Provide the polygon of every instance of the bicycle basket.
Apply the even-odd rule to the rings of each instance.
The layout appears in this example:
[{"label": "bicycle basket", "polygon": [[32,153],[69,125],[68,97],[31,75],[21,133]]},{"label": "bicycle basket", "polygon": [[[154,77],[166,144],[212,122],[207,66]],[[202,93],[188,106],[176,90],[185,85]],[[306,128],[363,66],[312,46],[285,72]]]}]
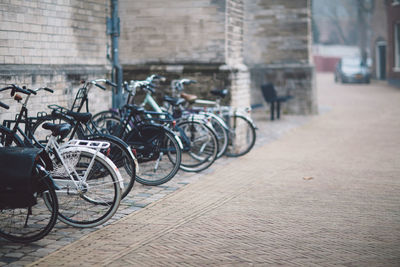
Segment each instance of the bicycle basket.
[{"label": "bicycle basket", "polygon": [[8,209],[22,208],[26,208],[36,204],[35,193],[39,188],[39,182],[38,175],[35,174],[35,160],[42,150],[38,148],[8,147],[0,147],[0,209],[10,208]]}]

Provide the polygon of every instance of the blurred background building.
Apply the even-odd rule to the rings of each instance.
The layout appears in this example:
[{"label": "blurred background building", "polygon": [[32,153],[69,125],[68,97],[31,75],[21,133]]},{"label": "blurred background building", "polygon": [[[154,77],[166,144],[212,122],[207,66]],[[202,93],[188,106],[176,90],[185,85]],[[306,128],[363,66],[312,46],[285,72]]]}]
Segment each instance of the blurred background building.
[{"label": "blurred background building", "polygon": [[356,56],[360,57],[365,56],[370,63],[372,79],[387,80],[389,83],[400,87],[400,32],[400,1],[396,0],[312,0],[312,7],[313,57],[317,71],[333,72],[337,62],[341,57]]}]

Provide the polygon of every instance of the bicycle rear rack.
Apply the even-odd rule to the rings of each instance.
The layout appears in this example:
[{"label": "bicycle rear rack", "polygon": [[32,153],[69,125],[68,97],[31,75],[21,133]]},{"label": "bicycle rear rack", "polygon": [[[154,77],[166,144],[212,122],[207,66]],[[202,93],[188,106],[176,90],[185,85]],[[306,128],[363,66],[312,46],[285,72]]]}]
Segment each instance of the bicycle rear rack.
[{"label": "bicycle rear rack", "polygon": [[85,147],[97,150],[109,148],[110,144],[109,142],[102,141],[84,140],[80,140],[74,139],[69,141],[64,145],[66,146],[81,147]]}]

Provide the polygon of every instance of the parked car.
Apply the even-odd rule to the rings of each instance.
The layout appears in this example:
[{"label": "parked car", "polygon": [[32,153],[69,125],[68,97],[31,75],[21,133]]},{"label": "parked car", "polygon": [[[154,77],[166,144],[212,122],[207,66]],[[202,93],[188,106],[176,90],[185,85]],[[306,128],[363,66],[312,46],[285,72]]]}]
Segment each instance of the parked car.
[{"label": "parked car", "polygon": [[341,58],[336,66],[335,75],[335,82],[348,83],[370,83],[370,70],[368,65],[368,61],[364,63],[360,58],[352,58]]}]

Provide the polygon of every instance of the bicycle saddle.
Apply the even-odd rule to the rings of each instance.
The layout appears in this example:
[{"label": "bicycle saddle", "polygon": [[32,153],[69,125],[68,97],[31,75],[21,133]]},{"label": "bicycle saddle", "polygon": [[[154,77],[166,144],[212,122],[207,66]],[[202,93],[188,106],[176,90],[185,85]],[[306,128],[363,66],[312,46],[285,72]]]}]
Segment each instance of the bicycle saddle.
[{"label": "bicycle saddle", "polygon": [[71,129],[72,128],[70,124],[66,123],[61,124],[45,123],[42,126],[42,128],[53,131],[52,132],[52,135],[55,136],[61,136],[59,137],[64,138],[67,136]]},{"label": "bicycle saddle", "polygon": [[212,94],[216,96],[218,96],[224,98],[228,93],[228,89],[222,89],[220,90],[218,89],[214,89],[210,91],[211,93]]},{"label": "bicycle saddle", "polygon": [[68,111],[67,114],[68,115],[72,117],[76,120],[85,124],[86,123],[91,119],[92,115],[91,113],[82,113],[70,111]]},{"label": "bicycle saddle", "polygon": [[192,94],[181,93],[180,96],[190,103],[193,103],[197,98],[197,96]]},{"label": "bicycle saddle", "polygon": [[125,105],[126,109],[127,108],[135,114],[144,113],[145,109],[142,107],[136,105],[130,104]]},{"label": "bicycle saddle", "polygon": [[181,98],[176,98],[165,95],[163,99],[169,103],[174,106],[177,106],[185,102],[185,99]]}]

